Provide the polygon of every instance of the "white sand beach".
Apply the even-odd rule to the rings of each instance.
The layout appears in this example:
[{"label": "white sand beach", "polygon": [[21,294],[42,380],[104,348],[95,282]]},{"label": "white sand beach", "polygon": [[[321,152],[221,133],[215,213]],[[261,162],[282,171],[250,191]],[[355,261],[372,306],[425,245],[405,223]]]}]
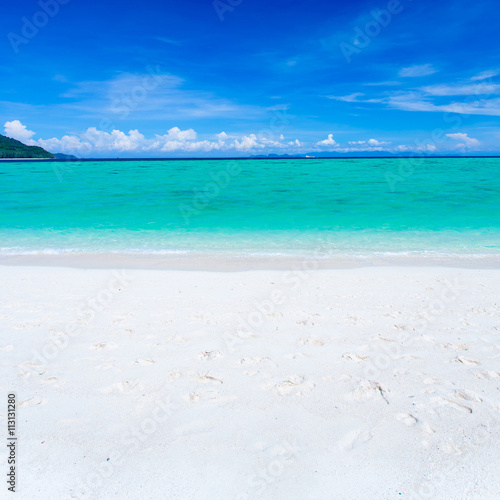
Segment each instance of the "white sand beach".
[{"label": "white sand beach", "polygon": [[311,270],[266,270],[227,272],[119,269],[82,269],[45,266],[1,266],[1,351],[0,379],[5,400],[0,411],[1,430],[6,433],[6,397],[11,391],[17,394],[18,456],[18,499],[242,499],[489,499],[500,498],[500,270],[433,267],[375,267]]}]

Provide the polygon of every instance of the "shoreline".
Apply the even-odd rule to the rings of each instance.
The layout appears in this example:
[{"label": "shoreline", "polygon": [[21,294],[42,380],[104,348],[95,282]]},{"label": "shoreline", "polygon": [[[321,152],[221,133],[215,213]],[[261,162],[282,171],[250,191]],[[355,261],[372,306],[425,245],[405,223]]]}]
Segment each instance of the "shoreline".
[{"label": "shoreline", "polygon": [[289,269],[326,270],[364,268],[369,267],[387,267],[418,268],[435,267],[465,269],[500,269],[500,255],[448,254],[389,255],[379,254],[356,256],[325,256],[320,254],[298,255],[272,255],[239,253],[213,254],[195,252],[188,254],[161,254],[100,253],[42,254],[27,254],[0,255],[0,266],[32,267],[36,266],[87,269],[111,269],[120,268],[127,269],[231,272],[254,270],[285,270]]}]

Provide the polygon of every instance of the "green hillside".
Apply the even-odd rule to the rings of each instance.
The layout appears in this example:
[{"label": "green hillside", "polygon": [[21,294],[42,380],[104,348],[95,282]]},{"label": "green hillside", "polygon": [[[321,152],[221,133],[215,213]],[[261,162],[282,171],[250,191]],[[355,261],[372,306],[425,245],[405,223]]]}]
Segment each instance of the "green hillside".
[{"label": "green hillside", "polygon": [[19,141],[4,136],[0,134],[0,158],[55,158],[55,156],[42,148],[37,146],[28,146]]}]

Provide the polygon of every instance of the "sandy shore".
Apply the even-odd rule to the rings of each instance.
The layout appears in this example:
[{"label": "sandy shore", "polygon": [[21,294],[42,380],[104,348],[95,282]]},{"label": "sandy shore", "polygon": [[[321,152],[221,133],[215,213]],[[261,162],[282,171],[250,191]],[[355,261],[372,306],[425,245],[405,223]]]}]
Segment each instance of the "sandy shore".
[{"label": "sandy shore", "polygon": [[326,250],[302,255],[260,254],[216,253],[212,254],[192,252],[163,254],[127,253],[61,253],[0,255],[0,266],[44,266],[89,269],[131,269],[201,271],[223,271],[276,270],[285,271],[292,269],[322,270],[331,269],[348,269],[364,267],[444,267],[478,269],[500,269],[500,258],[498,254],[482,254],[478,255],[441,253],[437,252],[425,254],[420,253],[410,254],[399,253],[391,254],[382,253],[351,256],[336,255]]},{"label": "sandy shore", "polygon": [[0,266],[1,294],[0,378],[4,400],[0,414],[1,429],[6,433],[6,399],[9,392],[18,394],[18,499],[103,498],[256,499],[293,499],[500,498],[500,269],[465,269],[437,267],[383,267],[318,270],[264,270],[229,272]]}]

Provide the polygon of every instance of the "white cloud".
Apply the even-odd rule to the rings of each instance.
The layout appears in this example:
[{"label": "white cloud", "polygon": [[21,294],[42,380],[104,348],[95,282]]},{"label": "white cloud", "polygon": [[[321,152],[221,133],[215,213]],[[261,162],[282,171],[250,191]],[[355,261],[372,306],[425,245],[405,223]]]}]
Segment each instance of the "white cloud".
[{"label": "white cloud", "polygon": [[248,151],[255,148],[261,148],[265,147],[263,144],[258,142],[255,134],[251,134],[248,136],[244,136],[239,140],[235,140],[233,145],[236,150],[241,151]]},{"label": "white cloud", "polygon": [[178,127],[174,127],[169,129],[167,134],[163,136],[166,140],[180,140],[178,141],[195,140],[197,137],[197,133],[192,129],[182,131]]},{"label": "white cloud", "polygon": [[[259,151],[290,150],[291,145],[295,151],[302,146],[298,139],[287,144],[282,142],[283,136],[278,140],[274,140],[273,137],[258,136],[254,134],[243,135],[238,137],[229,135],[224,132],[215,135],[217,140],[199,140],[196,131],[192,129],[182,130],[178,127],[172,127],[163,135],[156,134],[153,138],[147,138],[137,130],[131,130],[127,133],[119,130],[113,130],[109,132],[90,127],[85,132],[75,135],[66,135],[60,138],[41,139],[37,141],[29,140],[29,144],[41,146],[49,151],[75,154],[84,157],[90,157],[94,154],[113,154],[120,152],[146,153],[151,155],[168,152],[173,154],[190,153],[204,153],[212,151],[231,152],[246,152]],[[18,128],[23,128],[22,124],[18,123]]]},{"label": "white cloud", "polygon": [[89,127],[87,131],[79,136],[74,136],[65,135],[61,139],[53,138],[47,140],[41,139],[32,142],[52,152],[57,152],[81,154],[85,156],[89,151],[102,152],[129,152],[145,150],[148,144],[148,142],[142,134],[137,130],[132,130],[127,134],[118,130],[114,130],[110,133],[99,130],[94,127]]},{"label": "white cloud", "polygon": [[[150,138],[146,137],[136,129],[125,132],[118,130],[105,131],[92,127],[79,134],[65,135],[60,138],[40,139],[36,141],[30,138],[26,142],[31,145],[38,145],[54,153],[60,152],[74,154],[81,157],[110,156],[117,156],[117,153],[127,153],[132,156],[164,156],[201,155],[207,153],[223,156],[239,154],[243,155],[275,153],[296,154],[323,148],[341,153],[361,152],[393,152],[397,153],[412,152],[433,153],[438,148],[433,144],[394,145],[390,142],[372,138],[367,140],[351,141],[342,144],[333,139],[333,134],[328,134],[327,138],[316,143],[307,144],[295,139],[285,140],[282,134],[278,137],[250,133],[238,136],[221,132],[210,139],[199,139],[196,131],[190,128],[183,130],[178,127],[172,127],[163,135],[157,134]],[[479,147],[479,141],[463,133],[448,134],[449,138],[457,141],[453,148],[460,150],[469,150]],[[16,119],[13,123],[8,121],[5,125],[23,131],[31,137],[35,132],[29,131]]]},{"label": "white cloud", "polygon": [[63,152],[61,153],[81,154],[84,156],[89,150],[95,149],[92,144],[81,139],[80,137],[66,135],[59,139],[57,138],[46,139],[48,140],[40,139],[37,141],[32,141],[32,145],[36,145],[42,147],[50,152],[56,153]]},{"label": "white cloud", "polygon": [[436,105],[428,100],[421,94],[410,92],[405,93],[400,93],[391,95],[386,102],[391,107],[407,111],[445,112],[461,114],[478,115],[500,116],[500,98],[484,99],[478,99],[467,102],[453,102],[448,104]]},{"label": "white cloud", "polygon": [[[500,84],[481,81],[497,73],[492,70],[468,79],[469,83],[451,84],[438,84],[425,86],[415,91],[395,91],[379,94],[378,98],[369,97],[359,92],[344,96],[326,96],[332,99],[349,102],[370,103],[378,103],[387,105],[388,107],[408,111],[454,113],[468,115],[500,116],[500,96]],[[416,76],[429,70],[428,65],[405,68],[402,72],[407,76]],[[462,96],[462,102],[457,100],[446,103],[443,98],[438,101],[433,98]]]},{"label": "white cloud", "polygon": [[375,139],[370,139],[367,141],[349,141],[348,144],[354,146],[362,146],[366,148],[376,148],[382,146],[386,146],[390,144],[390,142],[383,141],[379,141]]},{"label": "white cloud", "polygon": [[14,120],[12,121],[7,121],[4,125],[4,131],[6,136],[23,142],[28,142],[35,134],[35,132],[28,130],[26,126],[25,126],[18,120]]},{"label": "white cloud", "polygon": [[377,140],[373,139],[371,139],[368,141],[368,145],[371,146],[377,146],[389,144],[386,142],[381,142]]},{"label": "white cloud", "polygon": [[336,96],[330,95],[326,97],[333,100],[336,100],[346,102],[359,102],[357,98],[362,96],[365,94],[357,92],[344,96]]},{"label": "white cloud", "polygon": [[493,94],[500,93],[500,85],[496,84],[476,83],[478,84],[456,85],[435,85],[423,87],[420,89],[428,95],[441,96],[470,95]]},{"label": "white cloud", "polygon": [[267,112],[265,108],[247,105],[241,105],[201,90],[185,89],[183,78],[167,73],[159,66],[146,68],[145,73],[123,73],[110,80],[77,82],[61,96],[69,100],[66,106],[80,113],[81,117],[95,119],[103,118],[116,122],[129,118],[163,122],[167,118],[176,119],[180,116],[184,118],[243,117],[264,116]]},{"label": "white cloud", "polygon": [[338,144],[333,138],[333,134],[328,134],[328,138],[324,140],[317,142],[317,145],[320,146],[337,146]]},{"label": "white cloud", "polygon": [[399,145],[395,148],[394,149],[395,152],[415,152],[432,153],[436,151],[437,151],[437,147],[434,145],[430,144],[426,144],[417,146],[416,144],[412,145]]},{"label": "white cloud", "polygon": [[473,149],[477,148],[480,144],[479,140],[469,137],[467,133],[454,133],[450,134],[446,134],[446,136],[454,140],[463,141],[463,142],[456,145],[456,148],[464,150],[467,149]]},{"label": "white cloud", "polygon": [[438,71],[430,64],[423,65],[416,65],[409,67],[404,68],[399,71],[399,75],[402,77],[418,77],[427,76],[435,73]]},{"label": "white cloud", "polygon": [[470,78],[471,81],[475,81],[482,80],[493,77],[499,74],[500,70],[489,70],[482,72],[475,76]]}]

